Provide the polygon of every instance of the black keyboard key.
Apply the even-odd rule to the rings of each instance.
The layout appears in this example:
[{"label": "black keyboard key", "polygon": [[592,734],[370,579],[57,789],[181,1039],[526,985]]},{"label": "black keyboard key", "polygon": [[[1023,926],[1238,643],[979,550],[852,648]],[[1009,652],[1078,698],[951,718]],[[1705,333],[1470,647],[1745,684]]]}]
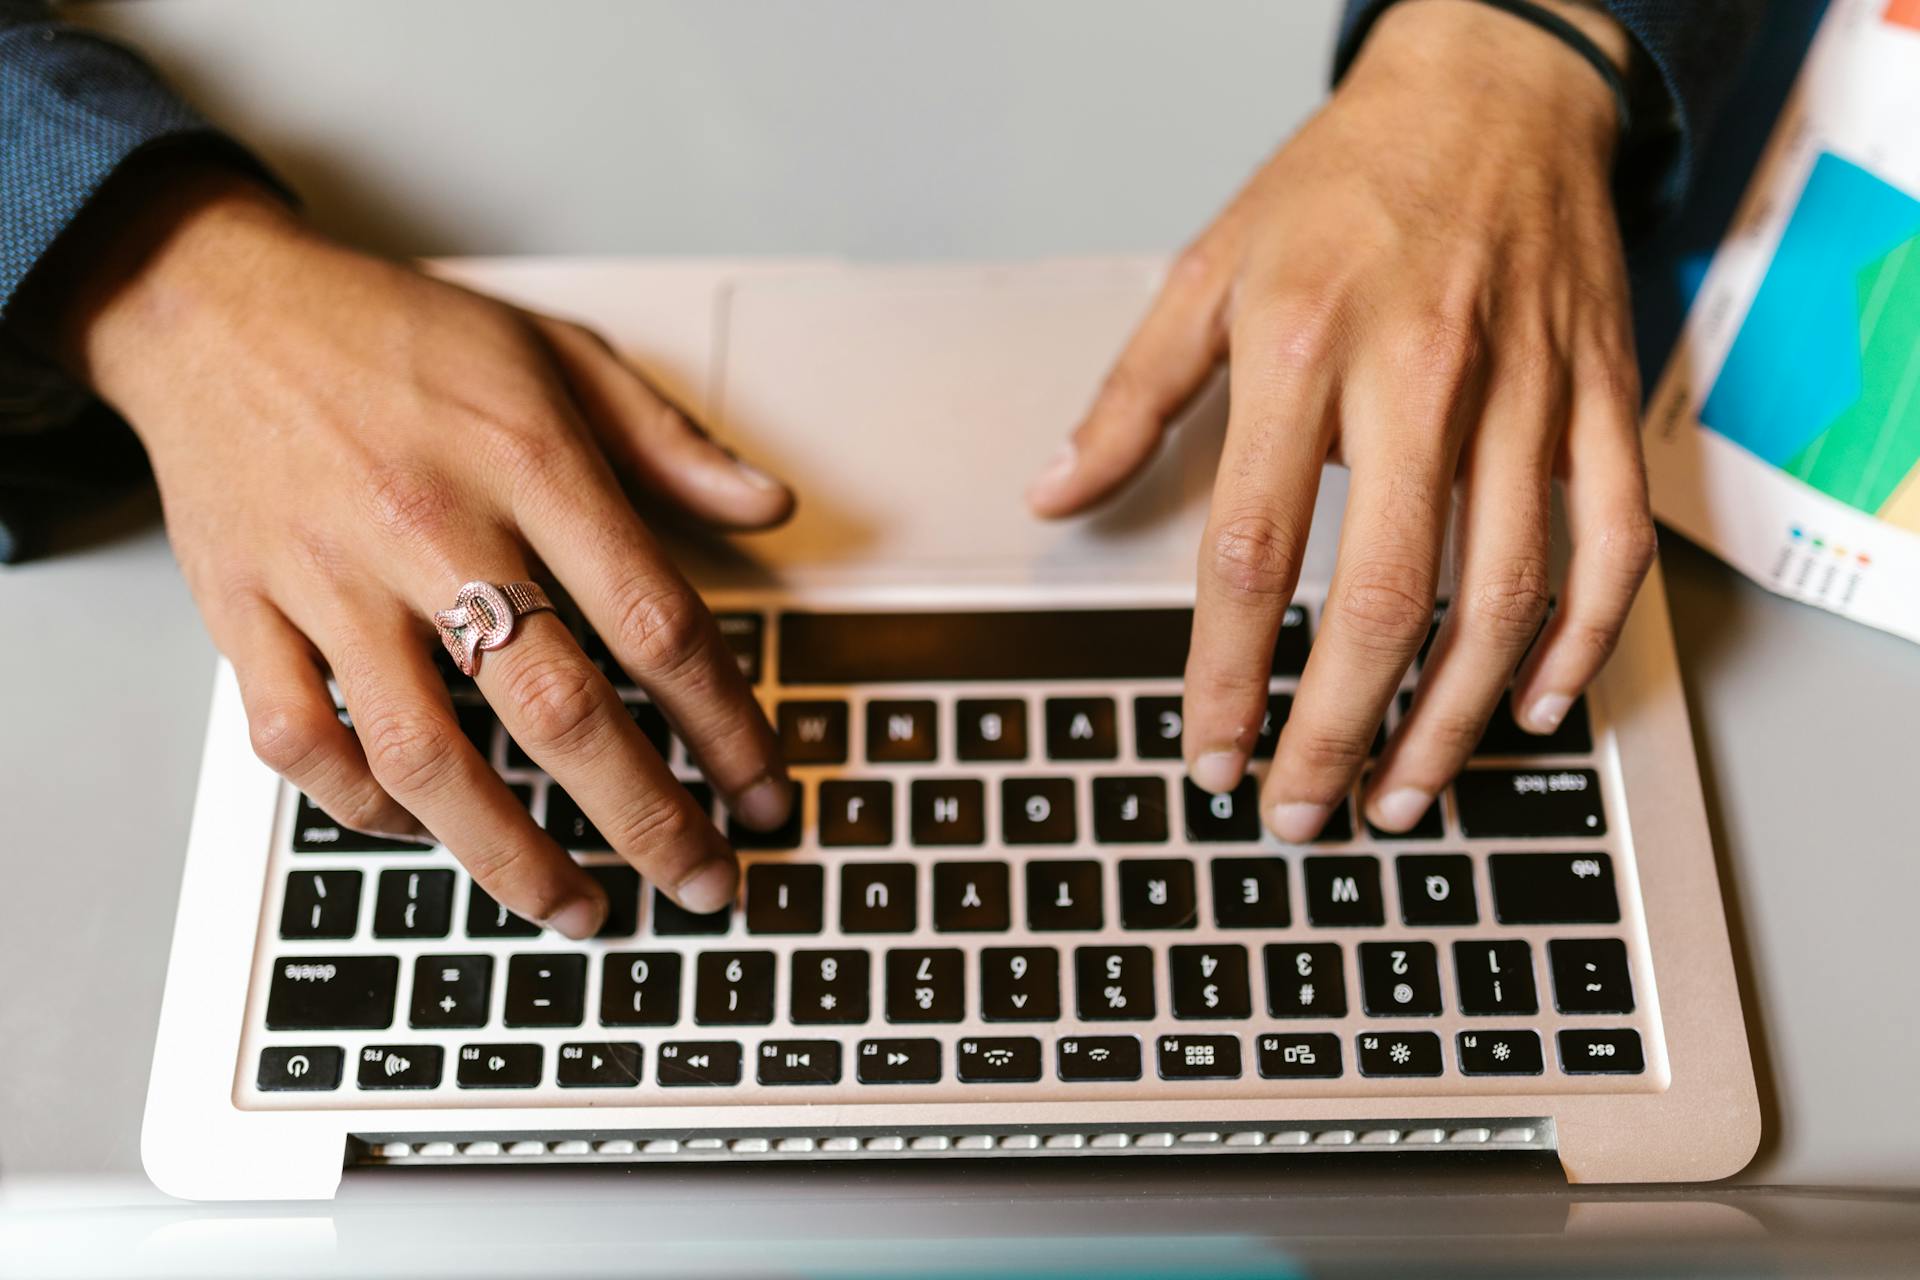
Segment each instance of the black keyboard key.
[{"label": "black keyboard key", "polygon": [[894,784],[887,780],[824,780],[818,788],[819,807],[818,826],[820,845],[827,847],[878,847],[890,844],[894,838]]},{"label": "black keyboard key", "polygon": [[836,1025],[865,1023],[870,1015],[870,959],[866,952],[858,950],[802,950],[792,953],[790,974],[791,1021],[800,1025]]},{"label": "black keyboard key", "polygon": [[1242,1075],[1240,1038],[1230,1035],[1167,1035],[1159,1038],[1157,1044],[1158,1073],[1161,1079],[1174,1081],[1236,1079]]},{"label": "black keyboard key", "polygon": [[484,760],[491,766],[495,759],[493,749],[496,729],[500,723],[489,705],[483,702],[456,704],[455,716],[462,733],[471,743]]},{"label": "black keyboard key", "polygon": [[1098,609],[789,613],[780,614],[780,673],[791,684],[932,683],[974,681],[1178,679],[1183,675],[1193,610],[1167,609]]},{"label": "black keyboard key", "polygon": [[928,1039],[871,1039],[861,1041],[856,1056],[856,1077],[861,1084],[927,1084],[940,1082],[942,1074],[940,1041]]},{"label": "black keyboard key", "polygon": [[1440,1038],[1435,1032],[1365,1032],[1357,1036],[1359,1069],[1362,1075],[1372,1077],[1429,1077],[1441,1075],[1444,1069]]},{"label": "black keyboard key", "polygon": [[1642,1074],[1645,1070],[1644,1050],[1638,1032],[1632,1029],[1560,1030],[1557,1039],[1562,1071],[1569,1075],[1592,1074]]},{"label": "black keyboard key", "polygon": [[1010,778],[1001,779],[1002,839],[1009,845],[1070,844],[1077,839],[1074,781],[1070,778]]},{"label": "black keyboard key", "polygon": [[1027,924],[1035,932],[1097,930],[1103,926],[1102,865],[1094,860],[1036,860],[1027,864],[1026,873]]},{"label": "black keyboard key", "polygon": [[739,1043],[728,1041],[674,1041],[661,1044],[657,1057],[657,1079],[661,1087],[727,1087],[739,1084],[742,1076],[743,1052]]},{"label": "black keyboard key", "polygon": [[1178,945],[1169,949],[1171,1004],[1174,1017],[1182,1020],[1243,1019],[1251,1016],[1251,999],[1246,948],[1237,944]]},{"label": "black keyboard key", "polygon": [[866,706],[866,757],[871,762],[922,762],[937,758],[937,706],[932,700],[871,700]]},{"label": "black keyboard key", "polygon": [[747,952],[708,952],[700,955],[696,961],[695,1023],[702,1025],[765,1025],[774,1019],[776,958],[770,951]]},{"label": "black keyboard key", "polygon": [[1550,940],[1547,947],[1556,1008],[1566,1014],[1623,1014],[1634,1011],[1634,998],[1625,944],[1617,939]]},{"label": "black keyboard key", "polygon": [[1316,856],[1303,859],[1307,917],[1313,925],[1323,927],[1353,927],[1382,925],[1385,921],[1378,859],[1371,856]]},{"label": "black keyboard key", "polygon": [[841,1047],[838,1042],[823,1040],[783,1040],[761,1042],[757,1055],[756,1081],[763,1086],[794,1086],[831,1085],[839,1083],[842,1074]]},{"label": "black keyboard key", "polygon": [[933,921],[937,932],[994,932],[1007,930],[1011,924],[1009,870],[1004,862],[967,862],[963,863],[936,863],[933,867]]},{"label": "black keyboard key", "polygon": [[1279,856],[1251,857],[1215,858],[1211,864],[1211,882],[1215,922],[1220,928],[1284,928],[1291,924],[1286,864]]},{"label": "black keyboard key", "polygon": [[761,614],[748,612],[721,612],[714,615],[724,644],[733,655],[744,678],[750,684],[758,684],[762,679],[764,643],[764,620]]},{"label": "black keyboard key", "polygon": [[1045,705],[1048,756],[1055,760],[1110,760],[1118,757],[1115,701],[1107,697],[1047,698]]},{"label": "black keyboard key", "polygon": [[545,830],[562,848],[577,852],[610,852],[612,847],[609,841],[602,835],[569,794],[556,785],[548,789]]},{"label": "black keyboard key", "polygon": [[1461,1074],[1469,1076],[1538,1076],[1544,1072],[1542,1045],[1537,1034],[1530,1030],[1476,1031],[1460,1031],[1456,1038],[1456,1050]]},{"label": "black keyboard key", "polygon": [[1123,927],[1129,929],[1190,929],[1196,927],[1198,914],[1192,862],[1183,859],[1123,859],[1118,864],[1120,887],[1120,914]]},{"label": "black keyboard key", "polygon": [[288,874],[280,924],[280,936],[284,939],[347,939],[357,932],[363,874],[353,870],[332,871],[295,871]]},{"label": "black keyboard key", "polygon": [[1341,1018],[1348,1013],[1342,954],[1338,944],[1316,943],[1312,944],[1268,944],[1263,951],[1269,1014],[1281,1018]]},{"label": "black keyboard key", "polygon": [[1056,1064],[1058,1079],[1068,1083],[1134,1081],[1142,1076],[1142,1057],[1139,1039],[1133,1036],[1079,1036],[1064,1038],[1058,1042]]},{"label": "black keyboard key", "polygon": [[1151,1020],[1155,1015],[1155,1008],[1152,949],[1144,946],[1082,947],[1075,950],[1076,1012],[1082,1021]]},{"label": "black keyboard key", "polygon": [[1515,755],[1529,756],[1591,753],[1592,744],[1589,716],[1585,698],[1577,698],[1553,733],[1537,736],[1520,728],[1515,720],[1509,698],[1502,698],[1473,754],[1477,757]]},{"label": "black keyboard key", "polygon": [[980,845],[985,839],[984,785],[980,779],[919,779],[910,784],[910,831],[913,842],[918,845],[943,846]]},{"label": "black keyboard key", "polygon": [[668,757],[671,749],[671,731],[664,714],[658,707],[648,702],[636,701],[624,701],[622,707],[656,752],[664,759]]},{"label": "black keyboard key", "polygon": [[783,755],[788,764],[842,764],[848,759],[848,707],[844,701],[829,700],[784,701],[777,707],[776,720]]},{"label": "black keyboard key", "polygon": [[292,1091],[330,1091],[339,1088],[343,1074],[344,1054],[337,1046],[270,1046],[262,1050],[257,1069],[255,1084],[263,1092]]},{"label": "black keyboard key", "polygon": [[303,794],[298,803],[292,834],[292,845],[295,852],[422,852],[432,846],[417,841],[356,831],[337,823]]},{"label": "black keyboard key", "polygon": [[1040,1040],[1030,1037],[968,1037],[956,1045],[956,1074],[961,1083],[1025,1083],[1039,1080],[1042,1073],[1042,1057]]},{"label": "black keyboard key", "polygon": [[1540,770],[1469,768],[1457,777],[1454,787],[1463,833],[1474,839],[1496,838],[1598,836],[1607,832],[1598,774],[1592,769]]},{"label": "black keyboard key", "polygon": [[505,1025],[511,1027],[566,1027],[579,1025],[583,1019],[586,979],[586,956],[578,954],[537,953],[515,955],[509,959],[503,1015]]},{"label": "black keyboard key", "polygon": [[804,789],[796,779],[789,783],[791,799],[788,817],[780,826],[769,830],[761,830],[747,826],[730,813],[727,822],[727,839],[738,850],[781,850],[797,848],[801,842],[804,817]]},{"label": "black keyboard key", "polygon": [[1273,759],[1280,734],[1290,716],[1292,696],[1286,693],[1270,693],[1267,700],[1267,706],[1251,752],[1254,759]]},{"label": "black keyboard key", "polygon": [[1197,842],[1213,842],[1256,843],[1260,835],[1257,780],[1250,776],[1245,778],[1230,792],[1212,794],[1204,791],[1189,779],[1183,779],[1185,826],[1188,839]]},{"label": "black keyboard key", "polygon": [[1359,956],[1363,1007],[1370,1016],[1436,1016],[1443,1010],[1435,946],[1425,942],[1360,943]]},{"label": "black keyboard key", "polygon": [[643,1053],[641,1044],[628,1042],[564,1043],[559,1050],[555,1081],[561,1088],[630,1088],[638,1086],[642,1079]]},{"label": "black keyboard key", "polygon": [[1339,1036],[1329,1033],[1269,1033],[1256,1037],[1258,1071],[1261,1077],[1271,1079],[1319,1079],[1338,1078],[1342,1073],[1342,1052]]},{"label": "black keyboard key", "polygon": [[1420,926],[1466,925],[1477,923],[1478,917],[1471,858],[1462,854],[1432,854],[1428,855],[1402,855],[1395,859],[1402,918],[1405,924]]},{"label": "black keyboard key", "polygon": [[1496,918],[1503,924],[1617,924],[1620,916],[1611,856],[1603,852],[1585,853],[1533,853],[1489,855],[1488,862]]},{"label": "black keyboard key", "polygon": [[911,863],[867,864],[844,863],[840,870],[840,922],[842,931],[849,934],[906,933],[917,927],[917,867]]},{"label": "black keyboard key", "polygon": [[1093,822],[1096,841],[1103,843],[1162,843],[1168,840],[1169,830],[1165,779],[1158,775],[1124,777],[1100,777],[1093,780]]},{"label": "black keyboard key", "polygon": [[393,1022],[399,962],[395,956],[307,956],[278,958],[274,963],[265,1020],[268,1030],[385,1029]]},{"label": "black keyboard key", "polygon": [[729,932],[732,918],[732,907],[728,906],[709,913],[697,913],[689,911],[673,901],[656,888],[651,896],[651,912],[654,934],[658,936],[720,936]]},{"label": "black keyboard key", "polygon": [[1453,955],[1461,1012],[1467,1015],[1531,1015],[1539,1011],[1529,943],[1523,939],[1455,941]]},{"label": "black keyboard key", "polygon": [[758,862],[749,866],[746,873],[745,918],[748,932],[755,934],[817,934],[822,930],[824,919],[824,868],[817,864],[773,862]]},{"label": "black keyboard key", "polygon": [[1022,698],[962,699],[956,705],[956,733],[958,758],[963,761],[1017,761],[1026,759],[1028,754],[1027,705]]},{"label": "black keyboard key", "polygon": [[1058,1021],[1061,1009],[1058,953],[1051,947],[985,948],[980,955],[980,1014],[984,1021]]},{"label": "black keyboard key", "polygon": [[441,1083],[444,1064],[443,1048],[434,1045],[366,1046],[360,1051],[357,1073],[357,1086],[363,1090],[406,1090],[435,1088]]},{"label": "black keyboard key", "polygon": [[448,869],[393,869],[382,872],[379,878],[372,931],[376,938],[442,938],[450,932],[456,873]]},{"label": "black keyboard key", "polygon": [[629,938],[637,932],[641,886],[637,871],[627,864],[590,866],[585,868],[587,874],[599,883],[606,895],[608,903],[608,914],[595,936],[601,938]]},{"label": "black keyboard key", "polygon": [[1313,843],[1325,843],[1350,841],[1353,837],[1352,805],[1350,799],[1342,799],[1333,811],[1319,833],[1314,838]]},{"label": "black keyboard key", "polygon": [[539,1044],[481,1044],[462,1046],[456,1059],[456,1083],[463,1089],[488,1088],[518,1089],[539,1087],[543,1077],[543,1050]]},{"label": "black keyboard key", "polygon": [[1182,755],[1183,716],[1182,700],[1180,696],[1141,696],[1134,699],[1135,752],[1140,759],[1179,759]]},{"label": "black keyboard key", "polygon": [[680,1013],[682,958],[675,952],[609,952],[603,958],[601,988],[600,1022],[608,1026],[671,1026],[678,1021]]},{"label": "black keyboard key", "polygon": [[1296,676],[1303,673],[1310,652],[1311,632],[1306,610],[1300,605],[1289,605],[1284,615],[1281,630],[1277,639],[1271,674]]},{"label": "black keyboard key", "polygon": [[462,1029],[483,1027],[489,1021],[493,957],[486,955],[422,955],[415,960],[409,1022],[412,1027],[423,1029]]},{"label": "black keyboard key", "polygon": [[885,957],[887,1021],[898,1023],[959,1022],[965,1014],[964,954],[958,949],[890,950]]},{"label": "black keyboard key", "polygon": [[468,936],[476,938],[494,938],[535,937],[541,933],[541,927],[511,912],[498,902],[478,883],[470,882],[466,926]]}]

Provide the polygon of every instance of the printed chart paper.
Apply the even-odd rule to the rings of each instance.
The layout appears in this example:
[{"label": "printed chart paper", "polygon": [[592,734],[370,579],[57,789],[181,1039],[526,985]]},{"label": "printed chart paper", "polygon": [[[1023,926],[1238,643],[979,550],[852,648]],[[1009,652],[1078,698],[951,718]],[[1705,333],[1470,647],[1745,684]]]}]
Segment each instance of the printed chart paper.
[{"label": "printed chart paper", "polygon": [[1654,510],[1660,518],[1770,589],[1920,642],[1920,0],[1833,0],[1734,222],[1711,264],[1672,360],[1650,405],[1645,433]]}]

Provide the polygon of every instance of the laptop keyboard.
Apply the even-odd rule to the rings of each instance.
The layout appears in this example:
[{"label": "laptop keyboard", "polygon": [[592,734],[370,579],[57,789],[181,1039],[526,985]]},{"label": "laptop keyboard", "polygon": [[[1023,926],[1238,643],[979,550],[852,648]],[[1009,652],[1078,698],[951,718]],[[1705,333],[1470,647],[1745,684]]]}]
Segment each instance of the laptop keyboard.
[{"label": "laptop keyboard", "polygon": [[[241,1105],[278,1108],[687,1102],[1062,1100],[1594,1092],[1659,1088],[1664,1070],[1635,880],[1604,723],[1583,701],[1548,739],[1522,733],[1502,707],[1468,769],[1411,834],[1371,831],[1349,798],[1313,845],[1281,846],[1259,826],[1254,778],[1226,797],[1204,794],[1183,778],[1179,691],[1192,613],[1179,607],[883,611],[727,601],[721,628],[777,727],[799,794],[793,822],[768,834],[731,825],[662,717],[588,636],[588,651],[622,690],[631,715],[742,853],[743,893],[733,910],[693,916],[642,884],[574,803],[511,742],[470,685],[454,684],[461,724],[542,825],[604,885],[613,908],[597,939],[577,944],[510,914],[444,851],[345,830],[291,789],[281,808],[236,1090]],[[1296,604],[1279,640],[1254,772],[1264,771],[1312,642],[1313,611]]]}]

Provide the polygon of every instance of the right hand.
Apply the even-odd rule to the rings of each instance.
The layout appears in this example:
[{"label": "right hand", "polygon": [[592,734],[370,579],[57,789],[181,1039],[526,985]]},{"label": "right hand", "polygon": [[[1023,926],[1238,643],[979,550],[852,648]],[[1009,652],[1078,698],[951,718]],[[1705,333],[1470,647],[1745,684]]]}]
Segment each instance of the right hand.
[{"label": "right hand", "polygon": [[[593,935],[608,910],[598,884],[546,835],[461,732],[432,657],[439,644],[428,621],[470,579],[504,582],[541,576],[565,585],[619,662],[665,710],[731,811],[752,827],[776,827],[788,818],[793,795],[772,731],[707,611],[640,520],[622,482],[715,525],[749,529],[784,521],[793,506],[788,489],[718,447],[593,334],[326,242],[249,183],[210,176],[169,192],[113,241],[117,266],[94,273],[61,313],[59,347],[70,365],[135,426],[154,464],[175,551],[216,642],[234,663],[258,755],[338,820],[358,829],[440,839],[506,908],[576,939]],[[735,895],[738,861],[552,612],[521,617],[508,644],[482,655],[476,682],[511,734],[643,875],[691,911],[715,911]],[[340,685],[355,728],[341,725],[324,682],[329,670]]]}]

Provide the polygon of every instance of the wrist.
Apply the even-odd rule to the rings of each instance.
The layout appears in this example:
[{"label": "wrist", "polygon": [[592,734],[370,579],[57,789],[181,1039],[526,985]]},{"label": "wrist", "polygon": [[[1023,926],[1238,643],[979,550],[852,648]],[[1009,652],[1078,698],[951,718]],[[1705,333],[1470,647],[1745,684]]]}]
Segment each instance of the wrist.
[{"label": "wrist", "polygon": [[[1525,127],[1562,148],[1577,142],[1609,168],[1622,124],[1612,84],[1564,39],[1534,23],[1481,0],[1398,0],[1379,13],[1343,86],[1365,80],[1371,88],[1412,88],[1431,95],[1436,112],[1456,105],[1470,109],[1476,128],[1491,122]],[[1623,77],[1633,64],[1634,45],[1628,32],[1598,5],[1572,0],[1531,0],[1538,7],[1562,19],[1586,37]]]}]

